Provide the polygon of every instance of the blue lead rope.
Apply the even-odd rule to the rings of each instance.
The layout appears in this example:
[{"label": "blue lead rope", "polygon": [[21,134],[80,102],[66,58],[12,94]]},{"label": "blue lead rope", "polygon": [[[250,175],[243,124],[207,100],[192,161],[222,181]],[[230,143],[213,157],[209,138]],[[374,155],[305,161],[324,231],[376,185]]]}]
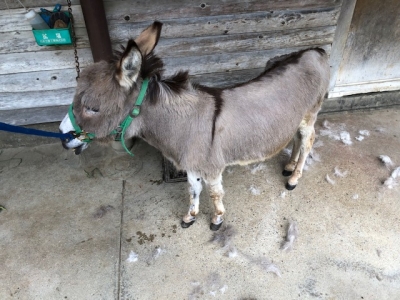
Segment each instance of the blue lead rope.
[{"label": "blue lead rope", "polygon": [[36,129],[32,129],[19,126],[12,125],[0,122],[0,129],[1,131],[5,131],[24,134],[40,136],[46,137],[57,138],[67,141],[71,140],[75,138],[71,133],[58,133],[45,131]]}]

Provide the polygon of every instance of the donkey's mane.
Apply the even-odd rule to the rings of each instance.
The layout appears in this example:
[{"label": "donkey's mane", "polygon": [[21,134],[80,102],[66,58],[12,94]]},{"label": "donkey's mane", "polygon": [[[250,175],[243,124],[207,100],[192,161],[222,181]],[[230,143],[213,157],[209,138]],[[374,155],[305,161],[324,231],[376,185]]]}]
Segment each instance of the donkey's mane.
[{"label": "donkey's mane", "polygon": [[167,101],[172,97],[178,97],[186,90],[190,87],[189,79],[189,75],[188,71],[180,71],[173,75],[169,77],[163,78],[164,64],[162,60],[152,52],[144,58],[142,66],[141,73],[142,78],[147,78],[151,79],[149,85],[149,91],[148,89],[150,103],[154,105],[155,104],[162,100]]},{"label": "donkey's mane", "polygon": [[316,47],[317,48],[310,48],[298,51],[298,52],[291,53],[271,58],[266,64],[264,71],[260,74],[254,78],[248,81],[241,83],[228,87],[229,88],[233,88],[237,87],[244,86],[253,82],[258,81],[266,77],[274,77],[282,75],[289,65],[297,64],[302,55],[306,52],[310,50],[317,51],[320,55],[324,55],[326,53],[324,49]]},{"label": "donkey's mane", "polygon": [[[190,84],[189,81],[189,75],[188,71],[180,71],[172,76],[164,78],[163,76],[164,70],[164,64],[161,58],[160,58],[152,51],[143,58],[140,74],[142,78],[148,78],[150,79],[148,92],[150,103],[154,105],[163,99],[164,100],[173,96],[180,96],[184,90],[188,89]],[[113,60],[116,61],[120,60],[125,50],[125,46],[121,45],[121,51],[115,49]]]},{"label": "donkey's mane", "polygon": [[316,51],[321,55],[325,54],[326,53],[324,49],[320,48],[309,48],[307,49],[301,50],[297,52],[287,54],[272,58],[267,62],[264,72],[260,75],[268,75],[272,76],[275,74],[279,74],[286,69],[288,65],[293,64],[297,64],[301,56],[306,52],[310,50],[314,50]]}]

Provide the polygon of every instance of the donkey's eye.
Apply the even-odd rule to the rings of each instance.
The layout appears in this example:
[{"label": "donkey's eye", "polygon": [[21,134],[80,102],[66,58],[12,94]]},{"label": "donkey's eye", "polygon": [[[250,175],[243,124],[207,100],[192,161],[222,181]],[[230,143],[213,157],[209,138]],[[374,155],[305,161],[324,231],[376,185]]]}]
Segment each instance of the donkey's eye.
[{"label": "donkey's eye", "polygon": [[90,107],[86,106],[85,108],[85,112],[89,114],[94,114],[99,112],[99,109],[98,108]]}]

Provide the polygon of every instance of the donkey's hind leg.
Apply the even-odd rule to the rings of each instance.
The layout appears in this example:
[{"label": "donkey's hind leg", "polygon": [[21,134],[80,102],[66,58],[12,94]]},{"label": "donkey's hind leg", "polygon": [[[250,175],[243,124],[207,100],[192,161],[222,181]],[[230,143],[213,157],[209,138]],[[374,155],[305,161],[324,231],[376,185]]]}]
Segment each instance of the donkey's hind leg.
[{"label": "donkey's hind leg", "polygon": [[303,120],[300,125],[298,131],[299,136],[300,134],[299,149],[299,155],[297,163],[293,173],[289,179],[286,185],[287,190],[292,190],[297,186],[299,178],[301,178],[304,165],[313,145],[315,138],[315,133],[314,124],[316,119],[316,115],[307,120]]},{"label": "donkey's hind leg", "polygon": [[220,228],[223,222],[223,216],[225,212],[225,209],[222,200],[225,193],[224,192],[222,184],[222,174],[221,174],[217,176],[217,177],[210,180],[205,180],[209,188],[209,190],[210,196],[213,202],[215,211],[214,210],[214,215],[211,221],[210,228],[211,230],[216,231]]},{"label": "donkey's hind leg", "polygon": [[301,143],[300,144],[301,138],[300,133],[296,132],[295,136],[293,138],[293,146],[291,156],[288,164],[286,164],[284,169],[282,173],[283,176],[291,176],[297,165],[300,153],[300,149]]},{"label": "donkey's hind leg", "polygon": [[202,190],[202,185],[201,178],[197,173],[188,171],[187,174],[189,184],[190,204],[189,210],[187,214],[183,217],[183,219],[181,223],[182,228],[187,228],[191,226],[195,221],[196,220],[195,216],[198,214],[199,210],[199,202],[200,194]]}]

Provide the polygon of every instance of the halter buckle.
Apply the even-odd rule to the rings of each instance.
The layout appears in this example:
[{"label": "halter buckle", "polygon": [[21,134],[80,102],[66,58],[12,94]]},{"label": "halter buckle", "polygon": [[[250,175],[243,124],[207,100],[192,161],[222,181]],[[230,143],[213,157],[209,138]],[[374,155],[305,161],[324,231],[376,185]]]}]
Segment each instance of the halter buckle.
[{"label": "halter buckle", "polygon": [[122,129],[120,125],[115,131],[115,136],[114,140],[117,141],[121,141],[122,131]]},{"label": "halter buckle", "polygon": [[88,133],[84,131],[83,131],[79,133],[75,132],[71,132],[74,137],[75,138],[83,142],[87,142],[87,143],[92,141],[93,137],[92,134]]},{"label": "halter buckle", "polygon": [[134,118],[138,116],[140,113],[141,108],[140,105],[134,105],[134,106],[130,113],[130,117]]}]

